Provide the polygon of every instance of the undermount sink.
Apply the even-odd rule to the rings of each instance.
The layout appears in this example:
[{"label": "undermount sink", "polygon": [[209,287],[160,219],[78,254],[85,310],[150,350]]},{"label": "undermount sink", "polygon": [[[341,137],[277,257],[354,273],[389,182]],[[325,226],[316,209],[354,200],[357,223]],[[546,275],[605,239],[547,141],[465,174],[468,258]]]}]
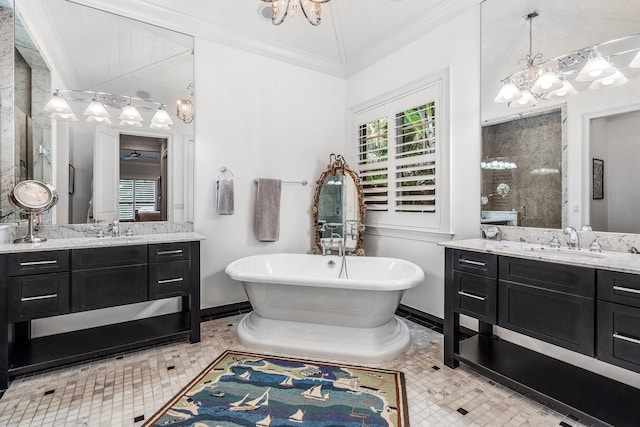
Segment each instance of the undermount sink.
[{"label": "undermount sink", "polygon": [[122,243],[133,241],[141,240],[144,238],[141,236],[120,236],[116,237],[108,236],[102,237],[91,237],[83,238],[82,241],[93,245],[107,244],[111,244],[115,242],[124,242]]},{"label": "undermount sink", "polygon": [[523,248],[524,251],[542,253],[550,255],[554,255],[566,257],[581,258],[609,258],[606,254],[599,252],[593,252],[588,250],[580,249],[558,248],[554,248],[547,246],[527,246]]}]

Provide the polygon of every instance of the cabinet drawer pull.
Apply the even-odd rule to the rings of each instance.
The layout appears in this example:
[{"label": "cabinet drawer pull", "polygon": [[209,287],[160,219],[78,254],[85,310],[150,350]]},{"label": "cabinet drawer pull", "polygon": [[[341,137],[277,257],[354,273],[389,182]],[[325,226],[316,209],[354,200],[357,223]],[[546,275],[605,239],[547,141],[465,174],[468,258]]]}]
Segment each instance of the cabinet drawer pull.
[{"label": "cabinet drawer pull", "polygon": [[173,279],[160,280],[156,282],[159,284],[171,283],[176,282],[181,282],[185,279],[181,278],[175,278]]},{"label": "cabinet drawer pull", "polygon": [[56,294],[43,295],[39,296],[29,297],[25,297],[21,298],[21,302],[25,302],[32,301],[47,299],[57,298],[58,296],[57,292]]},{"label": "cabinet drawer pull", "polygon": [[458,294],[463,296],[475,299],[482,301],[486,301],[486,297],[483,297],[468,293],[464,291],[458,291]]},{"label": "cabinet drawer pull", "polygon": [[613,290],[631,293],[638,294],[640,294],[640,290],[636,289],[629,288],[617,286],[613,286]]},{"label": "cabinet drawer pull", "polygon": [[631,342],[635,344],[640,344],[640,340],[625,336],[617,333],[613,333],[613,337],[617,339],[623,340]]},{"label": "cabinet drawer pull", "polygon": [[485,267],[486,265],[486,263],[472,260],[464,259],[460,259],[460,261],[461,263],[475,266]]},{"label": "cabinet drawer pull", "polygon": [[167,255],[182,254],[183,252],[182,248],[177,250],[169,250],[159,251],[158,250],[157,255]]},{"label": "cabinet drawer pull", "polygon": [[24,262],[20,262],[20,266],[22,267],[26,266],[45,265],[50,265],[57,264],[58,260],[45,260],[43,261],[36,261]]}]

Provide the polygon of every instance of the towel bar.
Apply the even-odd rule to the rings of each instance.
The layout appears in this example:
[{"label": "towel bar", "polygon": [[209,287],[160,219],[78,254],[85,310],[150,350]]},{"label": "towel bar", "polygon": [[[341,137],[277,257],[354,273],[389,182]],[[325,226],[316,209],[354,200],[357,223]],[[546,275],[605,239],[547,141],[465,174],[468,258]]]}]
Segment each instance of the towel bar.
[{"label": "towel bar", "polygon": [[[305,186],[309,183],[308,182],[307,180],[303,180],[301,181],[282,181],[283,184],[299,184],[303,186]],[[254,179],[254,183],[258,184],[258,179]]]}]

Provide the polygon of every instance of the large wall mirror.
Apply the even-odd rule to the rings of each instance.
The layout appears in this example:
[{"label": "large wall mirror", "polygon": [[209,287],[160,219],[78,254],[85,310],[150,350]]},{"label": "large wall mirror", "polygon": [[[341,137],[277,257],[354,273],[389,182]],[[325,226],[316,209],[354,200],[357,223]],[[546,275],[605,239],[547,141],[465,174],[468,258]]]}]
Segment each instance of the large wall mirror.
[{"label": "large wall mirror", "polygon": [[[55,186],[61,199],[45,220],[58,224],[119,220],[130,221],[193,221],[193,157],[194,123],[188,113],[178,118],[177,101],[193,103],[193,37],[64,0],[14,0],[13,5],[7,0],[2,0],[4,9],[13,6],[14,31],[13,96],[15,135],[3,133],[0,142],[3,154],[0,158],[4,222],[15,222],[16,215],[5,214],[7,194],[13,184],[25,179],[36,179]],[[56,96],[64,99],[73,113],[44,111],[50,100]],[[99,112],[94,114],[87,108],[94,100],[100,102],[109,116],[108,120]],[[120,117],[127,105],[135,107],[141,117]],[[2,45],[3,53],[12,50]]]},{"label": "large wall mirror", "polygon": [[[622,0],[614,2],[570,0],[561,2],[550,0],[487,0],[482,3],[482,69],[481,84],[483,143],[481,203],[481,223],[553,228],[590,224],[597,231],[640,233],[640,218],[634,214],[640,207],[640,193],[634,183],[640,179],[638,164],[640,145],[632,142],[640,130],[640,38],[640,0]],[[608,66],[582,73],[591,56],[599,56],[615,69],[610,72]],[[537,79],[550,69],[560,82]],[[532,67],[528,67],[526,56],[531,58]],[[575,91],[574,95],[565,82],[569,82]],[[531,93],[532,97],[524,96],[524,89]]]}]

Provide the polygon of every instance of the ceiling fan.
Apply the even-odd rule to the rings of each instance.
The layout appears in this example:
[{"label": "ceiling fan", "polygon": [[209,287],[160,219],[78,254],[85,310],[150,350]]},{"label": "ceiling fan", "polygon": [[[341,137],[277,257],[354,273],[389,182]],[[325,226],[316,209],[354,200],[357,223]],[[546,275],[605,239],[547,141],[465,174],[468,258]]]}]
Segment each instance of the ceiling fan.
[{"label": "ceiling fan", "polygon": [[135,160],[141,157],[141,154],[138,152],[134,150],[128,155],[123,157],[122,160]]}]

